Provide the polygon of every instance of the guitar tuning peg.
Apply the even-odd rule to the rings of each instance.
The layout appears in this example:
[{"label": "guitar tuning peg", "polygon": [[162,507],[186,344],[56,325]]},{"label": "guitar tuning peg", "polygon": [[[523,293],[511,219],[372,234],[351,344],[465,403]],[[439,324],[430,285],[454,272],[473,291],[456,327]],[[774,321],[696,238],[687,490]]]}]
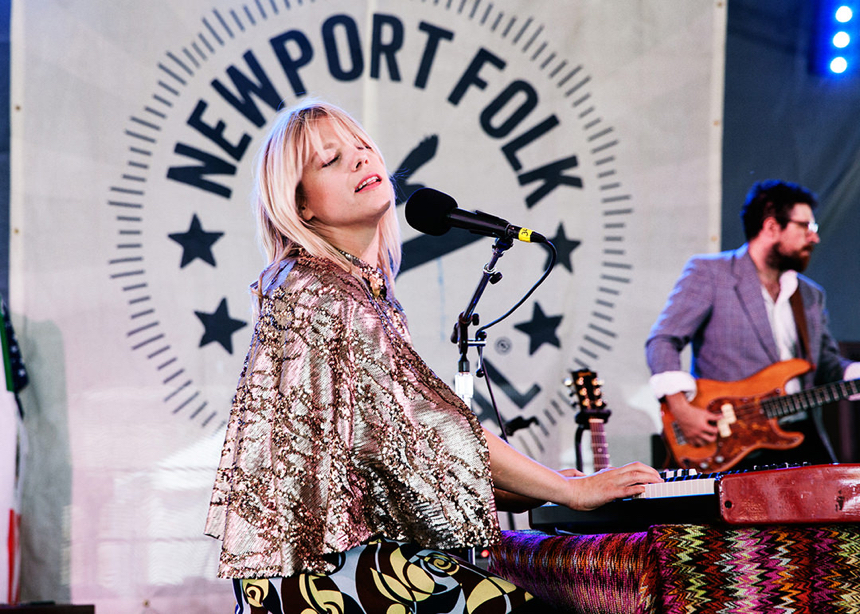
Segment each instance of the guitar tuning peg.
[{"label": "guitar tuning peg", "polygon": [[573,380],[569,377],[565,377],[562,384],[569,388],[573,385]]}]

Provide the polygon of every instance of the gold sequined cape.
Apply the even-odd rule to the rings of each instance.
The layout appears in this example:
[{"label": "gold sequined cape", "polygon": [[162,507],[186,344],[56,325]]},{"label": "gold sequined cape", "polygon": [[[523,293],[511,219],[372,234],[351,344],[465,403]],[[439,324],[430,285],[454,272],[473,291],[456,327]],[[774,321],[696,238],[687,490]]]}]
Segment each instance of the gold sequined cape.
[{"label": "gold sequined cape", "polygon": [[499,538],[486,441],[476,417],[413,350],[402,310],[378,271],[356,260],[365,283],[327,260],[303,254],[288,263],[266,291],[232,408],[205,531],[223,542],[218,576],[236,578],[291,576],[300,571],[332,571],[322,554],[347,551],[376,535],[442,549],[494,544]]}]

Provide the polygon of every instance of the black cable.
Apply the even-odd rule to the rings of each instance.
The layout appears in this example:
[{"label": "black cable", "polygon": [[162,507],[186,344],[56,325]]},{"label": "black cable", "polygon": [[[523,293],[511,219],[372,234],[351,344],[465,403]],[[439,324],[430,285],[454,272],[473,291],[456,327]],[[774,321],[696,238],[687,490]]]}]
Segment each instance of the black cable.
[{"label": "black cable", "polygon": [[483,354],[483,345],[479,345],[477,348],[478,354],[478,370],[476,374],[485,378],[488,392],[490,398],[490,402],[496,415],[500,430],[500,438],[509,443],[507,434],[506,423],[502,417],[496,403],[489,375],[484,367]]},{"label": "black cable", "polygon": [[485,336],[484,331],[500,322],[509,316],[524,303],[545,280],[551,272],[557,261],[557,250],[549,240],[544,243],[549,249],[551,256],[549,264],[543,274],[537,281],[519,301],[511,307],[508,311],[498,318],[483,326],[477,329],[475,336],[476,339],[480,339],[482,334]]}]

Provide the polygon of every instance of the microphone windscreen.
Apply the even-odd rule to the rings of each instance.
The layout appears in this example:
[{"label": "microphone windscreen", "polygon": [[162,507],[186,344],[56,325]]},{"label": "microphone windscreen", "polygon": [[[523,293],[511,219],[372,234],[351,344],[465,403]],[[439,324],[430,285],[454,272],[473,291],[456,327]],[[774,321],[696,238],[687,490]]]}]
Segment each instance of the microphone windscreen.
[{"label": "microphone windscreen", "polygon": [[451,196],[431,188],[421,188],[410,196],[405,206],[405,214],[408,224],[415,229],[423,233],[435,236],[440,236],[447,232],[451,226],[448,220],[448,214],[457,208],[457,203]]}]

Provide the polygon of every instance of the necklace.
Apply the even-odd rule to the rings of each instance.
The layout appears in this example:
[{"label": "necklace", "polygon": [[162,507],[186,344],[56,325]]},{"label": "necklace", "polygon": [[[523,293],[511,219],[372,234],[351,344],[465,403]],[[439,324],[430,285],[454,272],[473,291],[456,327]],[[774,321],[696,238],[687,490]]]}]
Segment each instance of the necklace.
[{"label": "necklace", "polygon": [[379,269],[375,269],[356,256],[342,250],[338,249],[339,252],[357,268],[358,268],[362,275],[362,277],[368,285],[370,289],[374,299],[378,299],[385,294],[385,283],[384,276]]}]

